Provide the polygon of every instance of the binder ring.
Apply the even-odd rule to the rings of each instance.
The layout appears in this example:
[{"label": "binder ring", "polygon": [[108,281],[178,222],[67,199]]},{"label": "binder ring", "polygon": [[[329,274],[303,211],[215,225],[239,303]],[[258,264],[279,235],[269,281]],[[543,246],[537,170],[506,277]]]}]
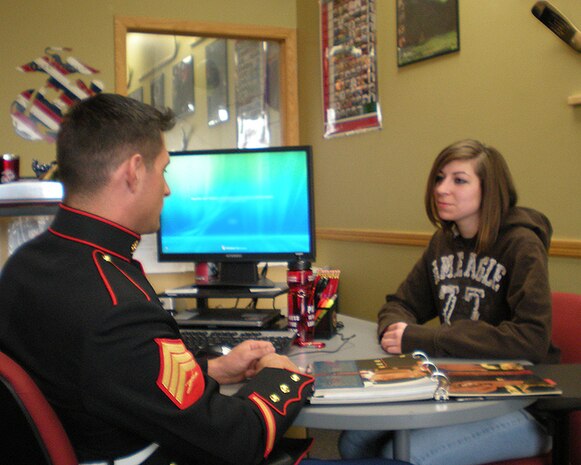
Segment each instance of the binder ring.
[{"label": "binder ring", "polygon": [[449,385],[450,385],[448,377],[443,373],[438,370],[431,375],[431,379],[437,382],[437,387],[434,393],[434,399],[437,401],[445,401],[449,400],[449,396],[448,391]]},{"label": "binder ring", "polygon": [[429,361],[429,357],[422,351],[417,350],[413,352],[412,353],[412,357],[417,359],[421,359],[425,362],[427,362]]},{"label": "binder ring", "polygon": [[424,361],[423,363],[422,361],[422,366],[426,368],[432,375],[437,374],[442,374],[434,363],[430,361]]}]

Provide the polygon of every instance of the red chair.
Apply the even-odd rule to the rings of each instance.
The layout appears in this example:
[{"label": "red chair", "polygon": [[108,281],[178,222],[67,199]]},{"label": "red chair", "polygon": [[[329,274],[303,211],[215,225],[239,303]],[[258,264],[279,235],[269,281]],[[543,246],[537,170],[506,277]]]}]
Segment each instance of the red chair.
[{"label": "red chair", "polygon": [[21,366],[5,354],[0,352],[0,462],[15,465],[78,465],[77,459],[68,437],[54,411],[31,377],[27,374]]},{"label": "red chair", "polygon": [[[561,363],[581,363],[581,345],[579,341],[581,337],[581,295],[569,293],[552,292],[553,322],[552,339],[555,345],[561,349]],[[569,416],[569,432],[570,444],[569,455],[570,465],[581,465],[581,411],[574,411]],[[543,456],[497,462],[487,465],[552,465],[551,453]]]},{"label": "red chair", "polygon": [[[581,343],[579,342],[581,338],[581,295],[577,294],[553,292],[553,340],[556,346],[562,350],[561,359],[561,363],[581,363]],[[576,411],[569,414],[570,446],[569,456],[571,465],[581,465],[581,411]]]}]

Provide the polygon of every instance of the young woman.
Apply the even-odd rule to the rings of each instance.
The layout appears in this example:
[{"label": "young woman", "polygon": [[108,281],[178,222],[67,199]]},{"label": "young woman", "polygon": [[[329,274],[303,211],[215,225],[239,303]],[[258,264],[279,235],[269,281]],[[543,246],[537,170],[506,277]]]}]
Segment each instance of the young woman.
[{"label": "young woman", "polygon": [[[499,151],[474,140],[462,140],[447,147],[437,156],[429,175],[425,197],[426,214],[437,229],[423,255],[394,294],[388,295],[378,317],[378,335],[381,346],[390,355],[422,350],[431,356],[482,359],[518,359],[539,362],[557,361],[559,353],[551,344],[551,300],[547,266],[547,256],[552,230],[549,220],[539,211],[517,206],[517,195],[508,166]],[[494,419],[441,428],[413,430],[411,437],[411,462],[417,465],[477,465],[504,459],[532,456],[550,450],[551,440],[542,425],[528,411],[518,411]],[[338,447],[345,458],[381,455],[391,458],[391,440],[386,432],[348,431],[343,433]],[[424,324],[437,317],[440,324]]]}]

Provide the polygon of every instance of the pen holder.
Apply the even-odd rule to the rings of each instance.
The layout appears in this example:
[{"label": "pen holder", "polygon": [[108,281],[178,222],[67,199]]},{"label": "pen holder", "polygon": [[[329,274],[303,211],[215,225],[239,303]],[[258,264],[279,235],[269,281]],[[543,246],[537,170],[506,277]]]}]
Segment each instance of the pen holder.
[{"label": "pen holder", "polygon": [[329,308],[317,308],[315,312],[315,338],[320,339],[329,339],[335,335],[337,331],[338,298],[337,297]]}]

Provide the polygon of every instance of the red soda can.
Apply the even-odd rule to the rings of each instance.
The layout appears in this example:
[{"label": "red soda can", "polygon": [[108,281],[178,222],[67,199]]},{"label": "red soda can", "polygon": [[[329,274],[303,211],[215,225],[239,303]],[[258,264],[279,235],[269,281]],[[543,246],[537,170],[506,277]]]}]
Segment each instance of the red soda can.
[{"label": "red soda can", "polygon": [[19,180],[19,159],[18,155],[8,153],[2,154],[2,166],[1,170],[0,181],[2,184],[11,182]]}]

